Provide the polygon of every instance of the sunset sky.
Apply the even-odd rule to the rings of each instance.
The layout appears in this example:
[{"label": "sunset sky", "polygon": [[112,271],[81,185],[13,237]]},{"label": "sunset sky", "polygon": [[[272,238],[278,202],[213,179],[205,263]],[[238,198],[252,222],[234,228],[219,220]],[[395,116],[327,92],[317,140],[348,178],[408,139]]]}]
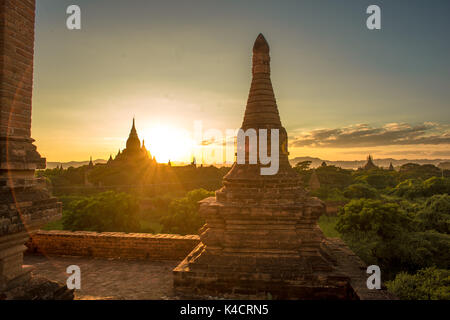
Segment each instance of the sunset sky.
[{"label": "sunset sky", "polygon": [[[271,46],[272,80],[282,121],[289,134],[291,156],[314,156],[330,160],[364,159],[369,152],[376,158],[450,158],[450,14],[450,1],[373,1],[357,0],[351,1],[319,0],[300,1],[168,0],[162,1],[134,0],[124,1],[102,0],[38,0],[37,5],[32,135],[40,153],[50,161],[86,160],[90,157],[106,159],[124,147],[134,115],[139,136],[160,161],[189,161],[192,155],[189,145],[195,121],[202,121],[203,129],[237,129],[241,125],[251,79],[251,49],[257,35],[262,32]],[[382,30],[372,32],[366,28],[366,7],[377,3],[382,9]],[[82,30],[66,29],[66,8],[72,4],[80,5],[82,13]]]}]

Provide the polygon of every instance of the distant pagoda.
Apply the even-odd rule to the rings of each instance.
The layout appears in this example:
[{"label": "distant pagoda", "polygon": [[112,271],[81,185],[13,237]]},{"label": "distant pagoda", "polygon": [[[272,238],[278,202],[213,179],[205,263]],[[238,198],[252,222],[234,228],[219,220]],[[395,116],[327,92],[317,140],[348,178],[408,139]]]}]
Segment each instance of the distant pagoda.
[{"label": "distant pagoda", "polygon": [[390,162],[389,169],[387,170],[391,171],[395,171],[395,169],[392,163],[393,162]]},{"label": "distant pagoda", "polygon": [[373,160],[371,155],[370,154],[367,158],[367,161],[363,168],[363,170],[367,170],[378,169],[378,165],[377,167],[373,162]]},{"label": "distant pagoda", "polygon": [[132,161],[137,161],[150,160],[151,156],[150,152],[146,149],[145,144],[143,139],[142,146],[138,136],[137,131],[135,127],[135,118],[133,118],[131,131],[127,140],[126,144],[126,148],[118,152],[115,158],[111,162],[111,158],[108,162],[108,164],[112,163]]}]

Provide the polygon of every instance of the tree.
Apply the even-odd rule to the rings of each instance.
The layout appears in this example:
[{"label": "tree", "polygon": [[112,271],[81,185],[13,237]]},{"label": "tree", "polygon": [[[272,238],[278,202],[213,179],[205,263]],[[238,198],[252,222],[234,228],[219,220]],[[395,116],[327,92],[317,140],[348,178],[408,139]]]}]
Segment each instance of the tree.
[{"label": "tree", "polygon": [[422,183],[423,194],[426,198],[427,197],[438,194],[450,194],[450,180],[449,178],[437,177],[431,177]]},{"label": "tree", "polygon": [[413,199],[423,197],[428,197],[432,196],[436,194],[450,194],[450,178],[432,177],[424,181],[416,179],[408,179],[403,181],[396,186],[393,191],[394,194],[401,197],[405,197],[409,199]]},{"label": "tree", "polygon": [[399,170],[400,181],[407,179],[420,179],[424,180],[428,179],[432,177],[441,177],[442,173],[441,169],[431,164],[427,164],[421,165],[413,163],[408,163],[401,166]]},{"label": "tree", "polygon": [[400,197],[404,197],[410,199],[412,199],[423,196],[423,191],[421,181],[416,179],[408,179],[399,183],[393,190],[393,194]]},{"label": "tree", "polygon": [[169,205],[169,210],[168,214],[161,217],[160,222],[162,224],[163,228],[162,232],[168,233],[187,234],[197,234],[199,229],[204,225],[205,221],[198,213],[199,201],[214,195],[214,193],[203,189],[196,189],[187,193],[186,197],[179,199],[172,200],[172,201]]},{"label": "tree", "polygon": [[351,184],[353,180],[352,175],[351,176],[352,171],[350,170],[342,169],[342,168],[330,165],[322,166],[315,169],[319,180],[322,186],[333,188],[344,188]]},{"label": "tree", "polygon": [[295,168],[301,171],[308,170],[312,162],[313,161],[306,160],[308,161],[304,161],[298,162],[295,166]]},{"label": "tree", "polygon": [[420,221],[423,230],[435,230],[438,232],[443,233],[450,234],[450,197],[447,193],[443,195],[435,195],[428,199],[427,199],[422,208],[418,213],[418,217]]},{"label": "tree", "polygon": [[63,227],[67,230],[80,230],[104,232],[108,231],[125,232],[139,232],[140,228],[139,222],[137,216],[139,209],[138,201],[133,196],[123,193],[118,193],[110,191],[70,202],[63,215]]},{"label": "tree", "polygon": [[407,212],[397,203],[384,203],[378,200],[363,199],[359,200],[353,200],[340,210],[336,226],[336,230],[341,233],[344,240],[356,254],[368,264],[376,264],[380,266],[388,278],[401,271],[408,271],[413,272],[421,268],[432,266],[448,269],[450,265],[450,235],[441,233],[431,230],[420,230],[412,214]]},{"label": "tree", "polygon": [[394,280],[386,283],[388,290],[395,294],[398,298],[405,300],[450,300],[450,270],[438,269],[434,267],[430,267],[418,271],[416,274],[412,275],[402,272],[397,275]]},{"label": "tree", "polygon": [[374,199],[378,197],[378,193],[377,190],[371,187],[367,184],[359,183],[355,184],[353,184],[346,188],[344,192],[344,196],[347,198],[352,199],[362,199],[360,198]]},{"label": "tree", "polygon": [[384,189],[388,187],[393,187],[397,184],[396,181],[396,172],[380,169],[376,169],[368,171],[363,171],[356,177],[355,182],[366,183],[372,187],[380,190]]}]

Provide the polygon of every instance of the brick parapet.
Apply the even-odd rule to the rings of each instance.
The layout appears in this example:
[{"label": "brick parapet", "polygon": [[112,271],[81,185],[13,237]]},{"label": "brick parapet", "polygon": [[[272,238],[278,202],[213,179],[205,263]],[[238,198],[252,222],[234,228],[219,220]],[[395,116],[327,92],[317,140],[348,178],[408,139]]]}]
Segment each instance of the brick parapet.
[{"label": "brick parapet", "polygon": [[84,231],[61,231],[57,230],[49,231],[44,231],[40,230],[32,235],[30,241],[26,244],[29,252],[36,252],[48,255],[58,255],[87,256],[103,258],[126,259],[172,260],[182,260],[200,241],[198,235],[188,235],[184,236],[171,234],[153,234],[137,233],[105,232],[101,233]]}]

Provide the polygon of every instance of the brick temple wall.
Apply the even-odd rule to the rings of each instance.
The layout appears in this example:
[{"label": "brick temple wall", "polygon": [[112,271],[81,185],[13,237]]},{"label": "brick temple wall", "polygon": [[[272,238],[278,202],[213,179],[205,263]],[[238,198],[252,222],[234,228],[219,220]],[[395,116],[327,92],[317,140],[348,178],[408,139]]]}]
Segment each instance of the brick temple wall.
[{"label": "brick temple wall", "polygon": [[1,88],[0,93],[1,104],[0,125],[0,135],[5,136],[24,137],[29,138],[31,127],[31,106],[33,79],[34,28],[35,18],[35,5],[34,0],[23,0],[19,1],[7,0],[0,0],[0,44],[1,48],[0,65]]},{"label": "brick temple wall", "polygon": [[52,231],[38,231],[27,244],[28,252],[38,252],[47,255],[57,255],[88,256],[105,258],[136,259],[163,260],[182,260],[200,241],[198,235],[189,235],[183,236],[171,234],[156,234],[109,232],[99,233],[95,232],[77,231],[75,232],[54,230]]}]

